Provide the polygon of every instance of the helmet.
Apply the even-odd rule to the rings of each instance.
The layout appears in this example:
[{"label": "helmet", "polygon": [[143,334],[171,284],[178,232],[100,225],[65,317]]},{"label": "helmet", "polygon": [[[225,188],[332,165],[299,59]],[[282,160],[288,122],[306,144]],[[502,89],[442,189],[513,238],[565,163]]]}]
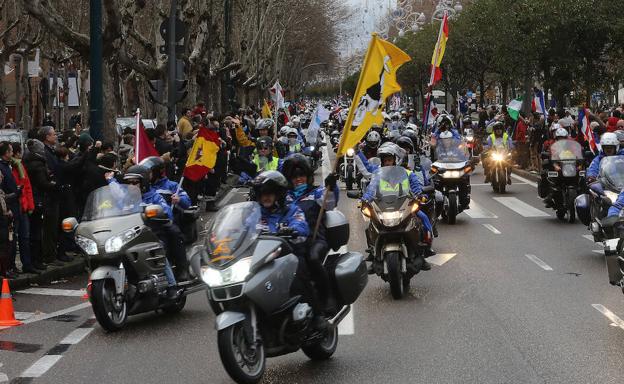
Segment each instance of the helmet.
[{"label": "helmet", "polygon": [[262,119],[256,124],[256,128],[254,129],[259,130],[266,129],[270,131],[274,125],[274,123],[272,119],[264,118],[266,119]]},{"label": "helmet", "polygon": [[284,204],[288,187],[288,183],[284,175],[277,171],[266,171],[261,173],[252,180],[252,186],[254,199],[257,201],[263,193],[274,193],[279,206],[283,206]]},{"label": "helmet", "polygon": [[265,148],[272,149],[273,147],[273,141],[270,137],[266,136],[261,136],[263,137],[258,138],[256,142],[256,148],[259,149],[267,149]]},{"label": "helmet", "polygon": [[152,172],[152,182],[154,182],[161,178],[164,172],[165,168],[165,163],[163,159],[157,156],[149,156],[141,161],[138,165],[144,166]]},{"label": "helmet", "polygon": [[624,130],[616,130],[615,133],[617,137],[619,142],[621,147],[623,143],[624,145]]},{"label": "helmet", "polygon": [[436,119],[436,124],[438,128],[447,127],[445,128],[451,129],[454,125],[452,118],[447,114],[445,113],[441,113]]},{"label": "helmet", "polygon": [[288,128],[288,130],[286,132],[286,136],[288,137],[292,137],[294,135],[296,137],[298,137],[298,130],[295,128]]},{"label": "helmet", "polygon": [[280,136],[286,136],[287,133],[290,128],[291,127],[286,126],[282,126],[284,127],[280,128],[279,133]]},{"label": "helmet", "polygon": [[413,153],[414,151],[414,146],[412,141],[409,137],[403,136],[402,136],[397,139],[395,143],[409,154]]},{"label": "helmet", "polygon": [[142,165],[136,165],[129,167],[123,177],[124,182],[127,182],[131,180],[140,180],[139,186],[142,192],[146,192],[148,190],[150,182],[150,177],[151,173],[150,169]]},{"label": "helmet", "polygon": [[404,156],[404,150],[394,143],[390,142],[386,142],[379,147],[377,155],[383,162],[383,157],[388,156],[394,156],[395,160],[395,165],[401,164]]},{"label": "helmet", "polygon": [[418,147],[418,136],[414,130],[410,129],[407,129],[403,131],[403,136],[409,138],[412,142],[412,143],[414,150]]},{"label": "helmet", "polygon": [[550,131],[555,131],[563,127],[558,123],[553,123],[550,128]]},{"label": "helmet", "polygon": [[379,133],[381,136],[381,134],[383,131],[383,130],[381,126],[377,124],[372,124],[371,128],[370,129],[371,131],[375,131]]},{"label": "helmet", "polygon": [[615,152],[616,154],[619,150],[619,142],[618,138],[616,134],[612,132],[608,132],[603,134],[600,140],[600,144],[604,153],[605,146],[611,146],[615,147]]},{"label": "helmet", "polygon": [[564,128],[558,128],[555,132],[554,136],[556,140],[557,139],[562,138],[567,138],[568,136],[568,131]]},{"label": "helmet", "polygon": [[291,122],[291,126],[297,127],[301,123],[301,119],[297,116],[296,116],[292,118]]},{"label": "helmet", "polygon": [[306,156],[297,153],[291,155],[286,158],[282,166],[282,173],[287,180],[290,187],[292,187],[292,179],[295,177],[305,175],[307,178],[307,184],[312,185],[314,180],[314,171],[311,166]]},{"label": "helmet", "polygon": [[504,130],[504,123],[500,121],[498,121],[492,124],[492,131],[499,130]]},{"label": "helmet", "polygon": [[389,140],[393,142],[400,137],[400,133],[396,130],[390,130],[387,134],[388,141]]},{"label": "helmet", "polygon": [[469,117],[465,117],[463,120],[463,124],[467,124],[472,125],[472,119]]},{"label": "helmet", "polygon": [[381,138],[380,134],[376,131],[370,131],[366,137],[366,145],[369,147],[373,148],[377,148],[380,144]]},{"label": "helmet", "polygon": [[395,112],[391,114],[391,119],[396,120],[394,119],[399,119],[401,117],[399,112]]}]

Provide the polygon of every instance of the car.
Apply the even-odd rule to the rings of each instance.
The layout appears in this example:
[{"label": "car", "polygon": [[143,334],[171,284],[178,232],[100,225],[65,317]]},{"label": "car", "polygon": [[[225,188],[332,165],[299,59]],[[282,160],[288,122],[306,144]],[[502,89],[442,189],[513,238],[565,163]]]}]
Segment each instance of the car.
[{"label": "car", "polygon": [[27,139],[27,131],[16,129],[0,129],[0,141],[17,142],[21,143],[22,150],[24,150]]},{"label": "car", "polygon": [[[119,135],[123,135],[123,132],[125,128],[129,127],[136,130],[136,117],[120,117],[116,119],[117,131]],[[157,123],[157,119],[145,119],[145,118],[141,120],[143,124],[146,129],[155,129]]]}]

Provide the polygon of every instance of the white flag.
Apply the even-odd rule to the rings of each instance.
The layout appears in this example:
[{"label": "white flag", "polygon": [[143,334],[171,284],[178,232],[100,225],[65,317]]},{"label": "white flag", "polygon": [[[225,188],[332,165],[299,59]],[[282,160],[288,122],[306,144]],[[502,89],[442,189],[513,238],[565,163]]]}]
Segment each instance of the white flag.
[{"label": "white flag", "polygon": [[316,109],[307,131],[306,138],[308,141],[313,140],[315,141],[318,136],[318,131],[319,133],[321,122],[328,120],[330,115],[330,111],[325,108],[320,102]]},{"label": "white flag", "polygon": [[274,101],[276,108],[285,108],[285,106],[283,92],[282,88],[278,80],[270,90],[272,94],[272,100]]}]

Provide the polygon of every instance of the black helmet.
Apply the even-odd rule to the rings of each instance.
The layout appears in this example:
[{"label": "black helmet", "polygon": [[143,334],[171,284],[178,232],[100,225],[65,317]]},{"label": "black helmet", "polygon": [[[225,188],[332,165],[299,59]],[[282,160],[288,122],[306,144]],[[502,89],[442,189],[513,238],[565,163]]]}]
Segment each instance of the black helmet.
[{"label": "black helmet", "polygon": [[292,187],[292,178],[299,176],[305,175],[307,178],[307,184],[312,185],[314,180],[314,171],[311,166],[306,156],[299,153],[295,153],[287,157],[284,162],[282,166],[282,173],[285,177],[287,181],[289,186]]},{"label": "black helmet", "polygon": [[412,141],[411,138],[404,136],[400,136],[395,142],[398,146],[405,150],[408,154],[414,153],[414,146]]},{"label": "black helmet", "polygon": [[411,129],[407,129],[403,131],[403,136],[409,138],[412,142],[412,146],[415,151],[418,146],[418,136],[416,132],[413,130]]},{"label": "black helmet", "polygon": [[288,183],[283,174],[277,171],[266,171],[261,173],[253,179],[252,184],[254,200],[258,200],[262,194],[269,193],[275,194],[277,202],[279,206],[284,206],[286,195],[288,188]]},{"label": "black helmet", "polygon": [[124,182],[129,183],[130,180],[140,180],[139,186],[142,192],[146,192],[149,188],[151,171],[146,167],[142,165],[136,165],[129,167],[123,177]]},{"label": "black helmet", "polygon": [[467,124],[472,125],[472,119],[469,117],[465,117],[463,120],[463,124]]},{"label": "black helmet", "polygon": [[273,147],[273,139],[267,136],[261,136],[256,142],[256,148],[259,149],[272,149]]},{"label": "black helmet", "polygon": [[436,123],[439,129],[445,127],[449,129],[453,128],[454,124],[452,118],[447,114],[445,113],[441,113],[436,119]]},{"label": "black helmet", "polygon": [[151,170],[152,174],[153,182],[161,178],[165,170],[165,163],[163,159],[157,156],[149,156],[141,161],[138,165],[143,166],[150,170]]}]

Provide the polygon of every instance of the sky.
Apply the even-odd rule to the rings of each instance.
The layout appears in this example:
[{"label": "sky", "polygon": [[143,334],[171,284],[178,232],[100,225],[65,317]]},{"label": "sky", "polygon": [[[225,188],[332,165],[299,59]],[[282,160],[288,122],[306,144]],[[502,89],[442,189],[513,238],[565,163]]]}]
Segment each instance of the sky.
[{"label": "sky", "polygon": [[390,7],[396,4],[396,0],[347,0],[346,3],[354,12],[348,27],[350,31],[349,36],[352,38],[346,38],[342,45],[343,52],[350,56],[356,50],[365,48],[375,27],[380,19],[385,15]]}]

